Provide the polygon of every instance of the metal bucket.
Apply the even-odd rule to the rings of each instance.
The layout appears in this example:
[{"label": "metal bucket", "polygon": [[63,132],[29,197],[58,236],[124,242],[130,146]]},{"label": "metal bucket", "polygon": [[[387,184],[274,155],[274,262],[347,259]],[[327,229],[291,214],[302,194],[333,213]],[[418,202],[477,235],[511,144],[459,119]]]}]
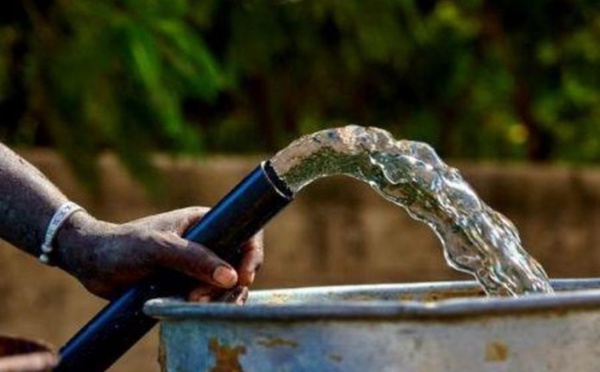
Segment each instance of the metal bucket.
[{"label": "metal bucket", "polygon": [[487,298],[475,282],[453,282],[300,288],[251,292],[247,306],[220,304],[194,304],[171,299],[159,299],[148,302],[144,311],[161,320],[161,343],[160,358],[163,371],[436,371],[592,371],[600,369],[600,279],[554,280],[555,295],[534,295],[515,298]]},{"label": "metal bucket", "polygon": [[58,359],[57,354],[47,345],[41,342],[12,337],[0,336],[0,372],[38,372],[51,371],[53,367],[57,365]]}]

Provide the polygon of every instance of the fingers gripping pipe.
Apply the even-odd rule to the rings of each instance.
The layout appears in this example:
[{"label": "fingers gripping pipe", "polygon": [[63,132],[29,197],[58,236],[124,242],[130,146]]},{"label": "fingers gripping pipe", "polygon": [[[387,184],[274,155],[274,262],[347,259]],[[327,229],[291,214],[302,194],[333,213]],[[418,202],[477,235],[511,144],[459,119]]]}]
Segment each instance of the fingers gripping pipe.
[{"label": "fingers gripping pipe", "polygon": [[[145,315],[142,310],[145,302],[151,298],[174,296],[184,296],[197,284],[196,280],[178,273],[165,271],[128,290],[105,307],[60,350],[61,361],[55,371],[84,371],[93,372],[106,370],[152,328],[156,324],[156,320]],[[202,244],[212,250],[235,267],[241,257],[239,246],[259,231],[267,222],[293,200],[293,194],[279,178],[267,160],[254,170],[229,193],[194,226],[183,235],[186,239]]]}]

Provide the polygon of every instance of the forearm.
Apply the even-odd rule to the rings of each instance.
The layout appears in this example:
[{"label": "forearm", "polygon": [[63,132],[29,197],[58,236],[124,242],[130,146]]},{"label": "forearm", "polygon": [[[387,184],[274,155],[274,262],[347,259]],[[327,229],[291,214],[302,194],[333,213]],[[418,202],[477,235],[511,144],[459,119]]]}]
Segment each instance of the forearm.
[{"label": "forearm", "polygon": [[[55,236],[50,262],[74,276],[91,292],[106,298],[111,298],[161,268],[174,269],[207,284],[208,288],[221,290],[233,287],[236,283],[245,287],[252,283],[256,269],[262,262],[262,239],[252,239],[243,246],[244,255],[239,268],[240,275],[228,264],[207,248],[180,237],[206,213],[206,209],[196,207],[178,210],[149,217],[123,224],[115,224],[97,220],[87,213],[79,212],[68,217]],[[37,169],[5,146],[0,143],[0,237],[34,256],[39,256],[48,226],[52,217],[67,198]],[[193,297],[198,298],[207,295],[205,291]]]},{"label": "forearm", "polygon": [[4,145],[0,143],[0,237],[21,249],[33,255],[38,256],[47,226],[52,216],[61,204],[67,201],[66,197],[36,168]]}]

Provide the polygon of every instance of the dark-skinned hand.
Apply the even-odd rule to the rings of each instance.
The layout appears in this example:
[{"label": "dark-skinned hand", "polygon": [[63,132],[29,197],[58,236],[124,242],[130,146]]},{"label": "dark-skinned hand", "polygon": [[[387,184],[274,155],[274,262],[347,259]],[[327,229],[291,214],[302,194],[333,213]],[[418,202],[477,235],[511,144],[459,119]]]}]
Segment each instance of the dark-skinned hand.
[{"label": "dark-skinned hand", "polygon": [[161,268],[174,269],[199,280],[199,286],[189,294],[189,300],[204,302],[214,299],[231,302],[243,303],[247,295],[247,287],[253,282],[256,271],[263,262],[263,243],[262,231],[242,246],[243,256],[239,267],[234,268],[204,246],[181,238],[185,231],[197,222],[208,210],[207,208],[191,207],[148,217],[122,224],[115,224],[97,220],[85,212],[76,212],[60,230],[56,242],[56,264],[76,277],[90,292],[106,299],[112,299],[128,288]]}]

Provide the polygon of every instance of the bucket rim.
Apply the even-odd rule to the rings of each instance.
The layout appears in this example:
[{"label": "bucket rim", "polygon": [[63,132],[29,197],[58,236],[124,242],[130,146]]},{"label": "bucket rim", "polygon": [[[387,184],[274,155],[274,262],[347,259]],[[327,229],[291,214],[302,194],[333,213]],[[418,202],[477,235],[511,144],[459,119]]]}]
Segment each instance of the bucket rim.
[{"label": "bucket rim", "polygon": [[[464,297],[465,292],[475,294],[483,291],[476,281],[451,281],[393,284],[376,284],[325,286],[251,291],[247,305],[241,306],[222,303],[194,303],[175,298],[163,298],[150,300],[145,305],[144,310],[146,314],[164,321],[199,320],[281,320],[285,321],[317,319],[323,320],[334,319],[374,319],[436,320],[442,318],[467,318],[471,319],[475,316],[503,316],[547,313],[555,316],[559,310],[561,315],[574,311],[597,311],[600,307],[600,278],[587,278],[583,279],[553,279],[551,283],[556,292],[552,294],[534,294],[517,297]],[[310,298],[310,296],[331,296],[333,300],[301,302],[293,298]],[[423,295],[434,291],[442,294],[441,299],[423,300]],[[364,295],[380,294],[383,299],[365,301]],[[413,295],[417,297],[421,296],[420,300],[406,299]],[[268,298],[283,300],[269,303]],[[463,292],[463,297],[455,295]],[[267,302],[253,303],[262,300]],[[446,293],[451,294],[444,299]]]}]

